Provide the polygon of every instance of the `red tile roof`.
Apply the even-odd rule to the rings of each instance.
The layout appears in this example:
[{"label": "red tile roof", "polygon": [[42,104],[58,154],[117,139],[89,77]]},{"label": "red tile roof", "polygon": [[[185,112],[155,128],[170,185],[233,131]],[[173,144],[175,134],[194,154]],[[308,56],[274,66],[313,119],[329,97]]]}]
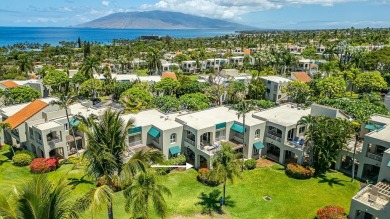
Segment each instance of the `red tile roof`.
[{"label": "red tile roof", "polygon": [[32,102],[13,115],[6,119],[3,123],[8,123],[11,127],[11,129],[13,129],[17,127],[30,118],[49,105],[48,104],[38,99]]},{"label": "red tile roof", "polygon": [[9,81],[5,81],[0,84],[4,85],[6,88],[10,88],[19,86],[19,84],[18,84],[13,81],[7,80]]},{"label": "red tile roof", "polygon": [[306,83],[311,81],[312,80],[309,75],[305,72],[292,72],[291,74],[298,80],[302,82],[305,82]]},{"label": "red tile roof", "polygon": [[174,80],[177,80],[176,74],[173,72],[163,72],[162,75],[162,79],[166,78],[170,78]]}]

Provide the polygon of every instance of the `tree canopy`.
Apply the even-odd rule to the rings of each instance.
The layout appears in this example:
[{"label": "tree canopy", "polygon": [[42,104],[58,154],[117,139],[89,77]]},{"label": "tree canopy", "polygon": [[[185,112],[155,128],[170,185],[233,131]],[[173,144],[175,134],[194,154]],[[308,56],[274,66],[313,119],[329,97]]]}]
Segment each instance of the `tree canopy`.
[{"label": "tree canopy", "polygon": [[180,102],[184,109],[195,111],[204,109],[209,107],[210,103],[210,101],[204,94],[200,93],[195,93],[191,94],[186,94],[180,97]]},{"label": "tree canopy", "polygon": [[66,83],[69,79],[68,75],[65,72],[56,70],[52,70],[52,71],[47,72],[43,80],[43,83],[50,86],[53,91],[54,92],[56,93],[60,91],[60,87]]},{"label": "tree canopy", "polygon": [[162,93],[165,95],[173,95],[175,94],[178,87],[179,83],[171,78],[165,78],[155,84],[154,87],[154,88],[158,93]]},{"label": "tree canopy", "polygon": [[139,87],[132,87],[121,94],[120,101],[128,112],[137,112],[141,110],[151,108],[152,106],[152,101],[153,97],[149,91],[141,88]]},{"label": "tree canopy", "polygon": [[320,80],[317,84],[317,88],[321,96],[326,97],[333,98],[337,96],[341,96],[345,94],[346,90],[346,84],[344,80],[340,77],[331,76]]},{"label": "tree canopy", "polygon": [[366,72],[358,75],[357,76],[354,82],[355,85],[357,89],[361,92],[366,93],[370,93],[373,91],[379,91],[383,90],[387,88],[387,83],[381,75],[380,72]]},{"label": "tree canopy", "polygon": [[305,103],[311,93],[311,90],[309,86],[305,83],[297,80],[298,81],[293,81],[288,83],[287,87],[287,91],[288,95],[292,100],[293,102],[298,103]]},{"label": "tree canopy", "polygon": [[98,93],[102,91],[103,87],[103,82],[97,79],[89,79],[87,80],[81,84],[79,92],[80,92],[80,94],[86,97],[90,96],[92,95],[94,90],[98,92]]},{"label": "tree canopy", "polygon": [[32,101],[36,99],[40,98],[41,95],[39,91],[38,91],[33,88],[26,86],[16,86],[18,87],[13,87],[6,90],[4,94],[5,97],[5,101],[6,105],[10,105],[23,103]]}]

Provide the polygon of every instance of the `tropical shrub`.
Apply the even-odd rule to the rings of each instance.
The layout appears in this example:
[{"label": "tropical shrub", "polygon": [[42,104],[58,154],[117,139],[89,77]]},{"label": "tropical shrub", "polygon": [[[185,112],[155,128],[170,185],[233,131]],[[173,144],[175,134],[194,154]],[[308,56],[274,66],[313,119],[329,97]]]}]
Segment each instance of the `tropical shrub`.
[{"label": "tropical shrub", "polygon": [[330,205],[318,210],[316,215],[316,219],[347,219],[347,216],[344,209],[342,207],[334,205]]},{"label": "tropical shrub", "polygon": [[87,165],[87,161],[88,162],[86,159],[82,159],[79,157],[70,157],[67,159],[62,160],[60,164],[62,165],[63,164],[67,164],[82,165]]},{"label": "tropical shrub", "polygon": [[297,179],[308,179],[312,177],[313,175],[313,171],[302,166],[298,164],[294,163],[291,163],[287,165],[286,169],[286,173],[289,177]]},{"label": "tropical shrub", "polygon": [[[124,190],[122,189],[126,187],[129,185],[121,184],[121,183],[118,177],[119,176],[114,176],[112,180],[112,183],[113,184],[109,185],[112,190],[116,192],[119,191]],[[97,181],[97,187],[99,187],[103,185],[108,185],[108,182],[106,177],[104,176],[102,177],[100,177]]]},{"label": "tropical shrub", "polygon": [[208,168],[200,168],[198,171],[198,173],[197,180],[203,184],[210,186],[216,186],[220,184],[220,182],[219,182],[212,177],[211,172]]},{"label": "tropical shrub", "polygon": [[13,156],[12,160],[14,165],[16,166],[20,166],[20,167],[29,165],[32,162],[33,158],[28,154],[21,153],[19,154],[15,154],[17,155]]},{"label": "tropical shrub", "polygon": [[35,173],[44,173],[56,170],[59,166],[59,162],[58,158],[46,158],[48,159],[42,158],[35,158],[30,165],[30,172]]},{"label": "tropical shrub", "polygon": [[36,157],[34,153],[30,151],[26,150],[22,149],[24,150],[19,150],[14,153],[17,154],[26,154],[28,155],[33,159],[37,158]]},{"label": "tropical shrub", "polygon": [[[175,157],[171,158],[167,160],[162,163],[164,165],[182,165],[186,163],[186,158],[184,154],[182,154]],[[160,168],[159,171],[162,174],[166,174],[170,172],[170,171],[174,169],[175,168]]]},{"label": "tropical shrub", "polygon": [[250,169],[255,169],[257,164],[257,161],[254,159],[249,159],[245,161],[244,164],[247,169],[252,170]]},{"label": "tropical shrub", "polygon": [[265,109],[271,108],[276,106],[276,103],[272,102],[273,101],[263,100],[256,100],[255,102],[254,100],[254,104],[260,108]]}]

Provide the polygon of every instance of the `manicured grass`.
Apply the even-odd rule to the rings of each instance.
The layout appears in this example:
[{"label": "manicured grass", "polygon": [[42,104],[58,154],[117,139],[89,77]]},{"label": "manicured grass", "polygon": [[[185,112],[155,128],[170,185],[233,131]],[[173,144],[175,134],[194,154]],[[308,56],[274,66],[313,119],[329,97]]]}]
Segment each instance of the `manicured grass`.
[{"label": "manicured grass", "polygon": [[[289,178],[285,175],[282,165],[275,165],[271,167],[260,168],[253,170],[244,172],[241,178],[237,179],[234,184],[228,184],[226,191],[230,201],[233,202],[233,206],[227,206],[224,210],[225,214],[223,218],[306,218],[311,219],[315,216],[316,210],[327,205],[334,204],[342,206],[348,212],[351,199],[359,189],[359,185],[357,181],[350,183],[350,179],[340,173],[328,173],[324,178],[314,178],[307,180],[297,180]],[[183,216],[192,217],[200,214],[203,207],[195,204],[200,201],[199,196],[202,192],[209,193],[216,189],[222,191],[222,186],[214,187],[208,187],[203,185],[196,180],[197,172],[192,169],[187,171],[171,173],[163,178],[163,183],[172,191],[172,197],[167,197],[169,217]],[[84,168],[76,168],[72,165],[63,165],[56,171],[48,174],[50,180],[57,181],[67,174],[67,178],[70,179],[75,187],[70,197],[75,200],[95,186],[95,182],[93,182],[86,177],[80,180],[85,174]],[[13,186],[16,186],[32,177],[29,171],[28,167],[15,167],[9,162],[0,165],[0,192],[5,193],[12,191]],[[122,192],[115,193],[114,208],[114,218],[128,218],[129,216],[124,210],[125,201]],[[106,218],[106,211],[102,211],[94,217],[97,218]],[[273,199],[267,202],[263,200],[263,196],[269,196]],[[91,218],[91,212],[85,212],[85,218]],[[151,215],[156,218],[152,210]]]}]

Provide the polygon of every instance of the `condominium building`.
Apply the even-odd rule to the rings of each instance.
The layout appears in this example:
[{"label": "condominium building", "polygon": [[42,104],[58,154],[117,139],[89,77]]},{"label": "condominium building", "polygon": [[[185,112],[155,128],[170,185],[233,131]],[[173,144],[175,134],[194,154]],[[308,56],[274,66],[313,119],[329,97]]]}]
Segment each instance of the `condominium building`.
[{"label": "condominium building", "polygon": [[[210,167],[212,159],[221,148],[221,142],[228,142],[232,144],[234,149],[239,152],[243,152],[243,156],[246,158],[258,158],[262,153],[265,128],[265,121],[259,120],[252,117],[252,113],[247,113],[245,117],[245,128],[243,124],[243,117],[238,118],[237,112],[226,107],[217,107],[210,109],[177,116],[176,121],[183,125],[183,137],[182,146],[185,150],[183,151],[194,164],[195,168],[204,167]],[[245,146],[244,143],[244,137],[245,139]]]},{"label": "condominium building", "polygon": [[254,113],[252,117],[266,122],[264,142],[266,152],[265,153],[268,158],[282,164],[289,162],[296,162],[301,164],[304,161],[305,153],[304,149],[306,145],[304,133],[307,127],[297,124],[302,117],[310,115],[311,111],[310,109],[305,109],[292,104],[287,104],[281,106]]},{"label": "condominium building", "polygon": [[262,76],[259,78],[262,78],[266,84],[266,90],[265,99],[275,102],[277,102],[283,99],[287,99],[287,90],[286,88],[288,84],[291,80],[283,77],[277,76]]}]

